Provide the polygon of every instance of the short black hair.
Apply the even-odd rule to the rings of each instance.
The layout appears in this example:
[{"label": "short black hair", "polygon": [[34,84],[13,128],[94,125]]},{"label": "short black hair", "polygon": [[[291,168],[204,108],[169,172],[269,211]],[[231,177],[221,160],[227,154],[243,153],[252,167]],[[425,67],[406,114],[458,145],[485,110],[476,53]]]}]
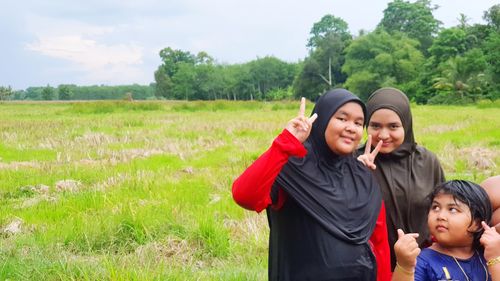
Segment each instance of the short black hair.
[{"label": "short black hair", "polygon": [[491,221],[492,213],[492,209],[489,197],[485,190],[477,184],[466,180],[450,180],[437,185],[433,191],[429,195],[429,200],[431,204],[435,197],[439,194],[448,194],[453,196],[455,200],[457,200],[465,204],[469,207],[471,215],[471,221],[469,225],[470,227],[474,223],[478,223],[480,227],[476,231],[472,232],[473,238],[473,248],[477,249],[482,247],[479,240],[484,231],[484,230],[481,226],[481,221],[483,221],[489,225]]}]

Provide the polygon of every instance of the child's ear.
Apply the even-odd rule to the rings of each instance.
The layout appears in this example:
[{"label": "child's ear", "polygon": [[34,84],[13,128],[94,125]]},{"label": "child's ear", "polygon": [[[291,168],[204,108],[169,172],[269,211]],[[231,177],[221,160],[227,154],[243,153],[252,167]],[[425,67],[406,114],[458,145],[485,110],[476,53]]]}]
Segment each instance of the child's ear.
[{"label": "child's ear", "polygon": [[482,229],[481,221],[479,220],[475,220],[471,225],[468,230],[471,232],[476,232]]}]

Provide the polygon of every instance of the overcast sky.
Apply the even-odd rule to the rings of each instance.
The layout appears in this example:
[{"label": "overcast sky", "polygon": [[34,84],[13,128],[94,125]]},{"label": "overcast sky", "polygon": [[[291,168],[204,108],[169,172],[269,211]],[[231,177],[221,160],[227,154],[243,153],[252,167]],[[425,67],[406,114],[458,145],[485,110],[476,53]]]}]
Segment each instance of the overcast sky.
[{"label": "overcast sky", "polygon": [[[345,20],[349,25],[351,33],[356,35],[360,29],[372,31],[380,20],[389,0],[234,0],[90,0],[82,1],[56,0],[22,0],[12,1],[2,0],[0,19],[0,86],[11,86],[15,89],[24,89],[30,86],[38,86],[66,84],[89,85],[148,84],[154,81],[154,72],[160,63],[159,50],[166,47],[188,51],[194,54],[204,51],[221,63],[241,63],[269,55],[294,63],[307,55],[306,44],[312,25],[327,14],[332,14]],[[434,13],[435,18],[443,22],[445,27],[456,26],[460,12],[466,14],[472,23],[483,23],[482,14],[499,0],[435,0],[431,3],[441,6]]]}]

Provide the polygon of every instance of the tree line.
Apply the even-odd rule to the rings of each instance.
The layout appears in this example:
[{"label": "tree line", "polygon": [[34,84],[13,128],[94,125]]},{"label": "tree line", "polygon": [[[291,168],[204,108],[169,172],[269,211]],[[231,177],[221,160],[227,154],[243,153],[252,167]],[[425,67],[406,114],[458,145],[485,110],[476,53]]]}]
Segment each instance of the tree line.
[{"label": "tree line", "polygon": [[192,53],[167,47],[160,51],[161,62],[154,74],[155,82],[149,85],[107,86],[84,86],[68,85],[33,87],[20,91],[13,91],[8,87],[0,87],[0,99],[66,100],[75,99],[155,99],[210,100],[220,99],[237,100],[276,100],[303,97],[314,100],[322,93],[331,88],[344,87],[366,99],[370,93],[381,87],[390,86],[403,90],[413,102],[435,104],[469,103],[484,99],[497,100],[500,96],[500,4],[495,5],[484,12],[485,24],[469,24],[467,15],[459,14],[459,24],[449,28],[442,28],[442,23],[431,14],[438,8],[428,0],[418,0],[414,2],[395,0],[384,9],[383,17],[374,30],[370,32],[361,30],[357,36],[350,34],[348,24],[343,19],[330,14],[324,16],[312,26],[307,43],[308,55],[298,62],[286,62],[271,56],[260,58],[241,64],[219,64],[206,52]]},{"label": "tree line", "polygon": [[155,98],[154,93],[154,86],[150,85],[140,85],[136,84],[130,85],[108,86],[104,85],[84,86],[79,86],[71,84],[63,84],[56,87],[53,87],[49,85],[42,87],[30,87],[24,90],[14,91],[9,87],[0,87],[0,100],[12,99],[15,100],[105,100],[128,99],[150,99]]},{"label": "tree line", "polygon": [[217,64],[209,55],[203,52],[195,55],[187,51],[165,48],[160,53],[162,63],[155,72],[155,95],[169,99],[221,99],[248,100],[257,99],[268,100],[304,97],[314,100],[322,93],[331,88],[344,87],[366,99],[370,93],[381,87],[390,86],[401,89],[416,103],[468,103],[483,99],[494,100],[500,98],[500,4],[495,5],[483,13],[486,24],[469,25],[467,16],[460,14],[458,26],[441,28],[442,23],[431,14],[439,7],[432,5],[430,0],[418,0],[414,2],[396,0],[389,3],[383,13],[383,17],[373,32],[362,31],[355,37],[349,32],[348,25],[343,19],[330,14],[324,16],[312,26],[307,44],[310,53],[304,60],[297,63],[288,63],[273,57],[260,58],[244,64],[228,65]]}]

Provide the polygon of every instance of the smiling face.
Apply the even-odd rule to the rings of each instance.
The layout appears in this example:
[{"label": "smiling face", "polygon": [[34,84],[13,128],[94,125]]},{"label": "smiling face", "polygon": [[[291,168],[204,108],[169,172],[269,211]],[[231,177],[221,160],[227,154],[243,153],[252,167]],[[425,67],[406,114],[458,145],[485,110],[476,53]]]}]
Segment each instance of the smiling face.
[{"label": "smiling face", "polygon": [[364,116],[362,108],[357,102],[348,102],[341,107],[334,113],[329,122],[325,131],[325,140],[330,149],[335,153],[339,155],[344,155],[351,154],[357,147],[362,137],[363,131]]},{"label": "smiling face", "polygon": [[472,217],[469,207],[464,203],[455,199],[452,195],[443,193],[438,193],[434,198],[428,214],[428,226],[430,232],[438,242],[441,245],[447,247],[462,247],[471,246],[473,241],[473,235],[469,232],[479,228],[478,222],[471,225]]},{"label": "smiling face", "polygon": [[405,131],[400,118],[397,113],[392,110],[383,108],[374,112],[371,117],[368,124],[367,133],[372,136],[372,144],[376,145],[381,139],[383,143],[379,153],[390,153],[399,147],[404,141],[405,135]]}]

